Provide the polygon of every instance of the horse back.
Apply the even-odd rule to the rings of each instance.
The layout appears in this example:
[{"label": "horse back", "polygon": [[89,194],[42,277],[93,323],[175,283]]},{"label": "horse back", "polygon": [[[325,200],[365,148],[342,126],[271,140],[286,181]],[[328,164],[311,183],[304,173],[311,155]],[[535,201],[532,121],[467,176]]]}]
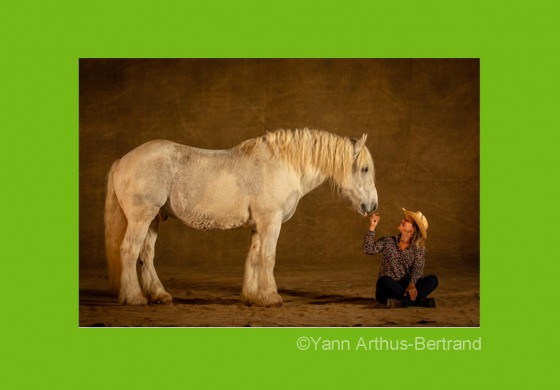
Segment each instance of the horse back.
[{"label": "horse back", "polygon": [[255,226],[256,222],[262,215],[281,212],[286,203],[286,199],[291,196],[291,200],[298,198],[293,192],[299,184],[293,175],[282,162],[271,154],[268,147],[257,148],[248,153],[236,148],[225,150],[206,150],[185,146],[177,148],[177,168],[173,178],[168,205],[174,215],[188,225],[198,229],[208,230]]}]

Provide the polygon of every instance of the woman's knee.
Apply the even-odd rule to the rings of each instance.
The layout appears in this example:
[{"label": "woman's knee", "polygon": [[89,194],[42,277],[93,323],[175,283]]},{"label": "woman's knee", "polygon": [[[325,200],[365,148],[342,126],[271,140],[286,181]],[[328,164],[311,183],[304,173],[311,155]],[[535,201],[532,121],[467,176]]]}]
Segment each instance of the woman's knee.
[{"label": "woman's knee", "polygon": [[377,283],[377,288],[381,288],[391,286],[393,286],[395,282],[391,277],[387,276],[382,276],[378,278]]},{"label": "woman's knee", "polygon": [[431,275],[433,274],[423,277],[423,278],[427,284],[428,284],[434,288],[434,289],[438,286],[439,282],[439,281],[436,275]]}]

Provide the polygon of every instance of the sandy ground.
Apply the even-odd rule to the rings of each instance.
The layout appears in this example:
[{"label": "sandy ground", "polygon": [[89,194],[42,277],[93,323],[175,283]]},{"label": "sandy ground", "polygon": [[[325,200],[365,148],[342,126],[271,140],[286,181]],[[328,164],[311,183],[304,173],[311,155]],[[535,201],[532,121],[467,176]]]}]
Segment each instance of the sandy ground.
[{"label": "sandy ground", "polygon": [[153,305],[138,307],[118,305],[116,294],[109,289],[108,279],[103,269],[80,270],[79,323],[81,327],[105,326],[112,327],[336,327],[476,327],[480,325],[479,273],[477,267],[458,266],[454,264],[426,269],[426,273],[434,273],[439,277],[440,285],[433,294],[438,304],[436,308],[418,308],[388,309],[374,300],[374,285],[376,274],[370,267],[356,266],[335,269],[324,267],[277,268],[275,273],[279,292],[283,299],[283,306],[278,308],[247,307],[239,301],[242,282],[243,267],[216,268],[199,266],[195,269],[158,268],[159,275],[168,292],[174,296],[174,303],[170,305]]}]

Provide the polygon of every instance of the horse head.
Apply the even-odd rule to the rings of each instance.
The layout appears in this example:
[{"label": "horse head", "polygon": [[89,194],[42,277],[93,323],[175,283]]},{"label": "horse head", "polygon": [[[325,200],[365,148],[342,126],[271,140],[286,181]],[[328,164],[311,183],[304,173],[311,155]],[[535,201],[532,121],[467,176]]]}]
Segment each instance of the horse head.
[{"label": "horse head", "polygon": [[353,144],[353,152],[352,169],[348,171],[345,179],[340,184],[343,194],[349,198],[358,213],[365,216],[373,212],[377,209],[378,201],[378,196],[375,184],[375,174],[373,160],[369,151],[366,146],[367,134],[365,134],[358,140],[352,140]]}]

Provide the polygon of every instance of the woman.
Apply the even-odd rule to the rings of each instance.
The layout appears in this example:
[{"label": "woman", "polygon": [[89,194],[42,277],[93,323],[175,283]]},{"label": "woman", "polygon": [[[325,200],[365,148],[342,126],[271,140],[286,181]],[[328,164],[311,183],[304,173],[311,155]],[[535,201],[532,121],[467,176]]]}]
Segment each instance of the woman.
[{"label": "woman", "polygon": [[370,227],[364,238],[363,248],[365,253],[371,255],[383,252],[383,258],[381,263],[376,286],[376,300],[389,308],[415,306],[435,307],[435,298],[426,298],[438,286],[438,278],[434,275],[422,276],[425,262],[425,241],[427,237],[428,220],[420,211],[412,212],[403,208],[404,216],[398,228],[400,234],[388,237],[383,237],[376,241],[374,240],[376,227],[380,220],[379,214],[375,213],[370,216]]}]

